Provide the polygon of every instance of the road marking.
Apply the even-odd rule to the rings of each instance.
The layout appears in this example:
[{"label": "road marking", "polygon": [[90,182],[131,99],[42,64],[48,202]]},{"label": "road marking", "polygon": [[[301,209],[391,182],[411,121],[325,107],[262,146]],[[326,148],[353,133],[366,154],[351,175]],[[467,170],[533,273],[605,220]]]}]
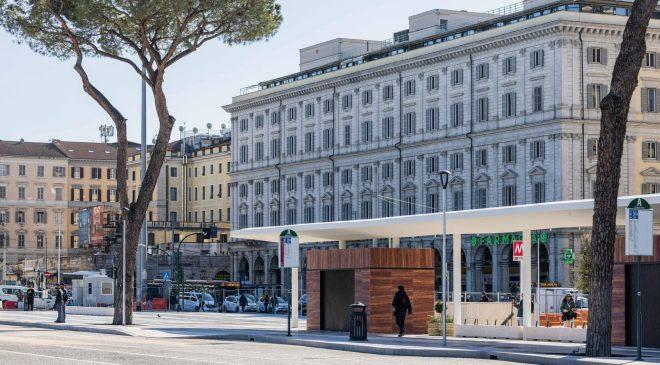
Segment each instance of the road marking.
[{"label": "road marking", "polygon": [[78,362],[88,363],[101,364],[107,364],[114,365],[117,363],[99,362],[97,361],[83,360],[72,358],[54,356],[38,354],[31,353],[25,352],[14,351],[4,350],[0,350],[0,352],[6,353],[13,354],[25,355],[35,357],[43,357],[52,359],[65,360],[70,360]]}]

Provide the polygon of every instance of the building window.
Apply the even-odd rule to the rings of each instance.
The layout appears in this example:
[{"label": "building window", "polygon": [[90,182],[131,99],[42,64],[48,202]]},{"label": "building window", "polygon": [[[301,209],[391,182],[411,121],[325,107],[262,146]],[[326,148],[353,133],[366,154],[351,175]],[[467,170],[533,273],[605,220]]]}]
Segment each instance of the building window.
[{"label": "building window", "polygon": [[287,109],[288,121],[293,121],[297,119],[297,108],[295,107],[291,107]]},{"label": "building window", "polygon": [[66,175],[66,171],[65,167],[61,167],[55,166],[57,167],[53,167],[53,177],[65,177]]},{"label": "building window", "polygon": [[415,175],[415,163],[414,159],[412,159],[404,161],[404,176],[409,177],[414,177]]},{"label": "building window", "polygon": [[[261,141],[255,143],[255,161],[262,161],[263,159],[263,142]],[[213,165],[211,165],[211,169],[213,169]],[[211,170],[211,173],[213,173],[213,170]]]},{"label": "building window", "polygon": [[372,90],[364,90],[362,93],[362,105],[364,106],[371,105],[373,99]]},{"label": "building window", "polygon": [[352,215],[352,204],[350,203],[343,203],[342,206],[342,220],[350,220],[353,218]]},{"label": "building window", "polygon": [[652,68],[656,68],[656,60],[657,54],[654,52],[647,52],[645,56],[644,65],[646,67]]},{"label": "building window", "polygon": [[17,240],[18,248],[25,248],[25,235],[23,234],[18,234],[17,236]]},{"label": "building window", "polygon": [[606,49],[599,47],[588,47],[587,50],[587,62],[590,63],[607,64],[607,53]]},{"label": "building window", "polygon": [[385,180],[392,179],[394,174],[394,166],[393,162],[387,162],[382,164],[382,178]]},{"label": "building window", "polygon": [[457,170],[462,170],[463,168],[463,155],[462,151],[457,153],[452,153],[450,156],[450,166],[452,171]]},{"label": "building window", "polygon": [[296,154],[296,136],[294,135],[287,137],[287,154],[288,156],[292,156]]},{"label": "building window", "polygon": [[383,101],[388,101],[393,100],[394,94],[394,89],[393,85],[387,85],[383,87],[382,92],[382,97]]},{"label": "building window", "polygon": [[459,103],[455,103],[451,104],[450,109],[450,116],[451,126],[454,127],[462,126],[463,124],[463,103],[461,102],[457,102]]},{"label": "building window", "polygon": [[18,175],[21,176],[26,176],[26,166],[24,165],[19,165],[18,168]]},{"label": "building window", "polygon": [[386,117],[382,119],[382,139],[389,139],[393,138],[394,134],[394,118],[392,117]]},{"label": "building window", "polygon": [[371,200],[363,200],[361,203],[361,219],[371,219],[373,216],[373,204]]},{"label": "building window", "polygon": [[7,164],[0,164],[0,176],[9,176],[10,170],[10,166]]},{"label": "building window", "polygon": [[462,190],[458,190],[453,192],[453,209],[454,211],[458,211],[463,210],[463,192]]},{"label": "building window", "polygon": [[264,225],[263,216],[263,212],[255,212],[254,217],[254,226],[257,227],[261,227]]},{"label": "building window", "polygon": [[274,179],[270,181],[271,189],[271,193],[274,194],[279,194],[280,192],[280,188],[279,179]]},{"label": "building window", "polygon": [[21,200],[25,200],[26,198],[26,188],[21,186],[19,187],[18,188],[18,199]]},{"label": "building window", "polygon": [[429,174],[438,172],[439,164],[439,158],[436,156],[430,156],[426,158],[426,172]]},{"label": "building window", "polygon": [[541,50],[536,50],[531,52],[530,57],[530,68],[535,68],[544,66],[544,50],[540,49]]},{"label": "building window", "polygon": [[352,171],[349,169],[344,169],[346,170],[342,170],[342,184],[346,185],[352,183]]},{"label": "building window", "polygon": [[42,187],[37,187],[36,192],[37,190],[37,197],[36,195],[37,200],[44,200],[44,188]]},{"label": "building window", "polygon": [[257,196],[261,196],[263,193],[263,182],[259,181],[254,183],[254,194]]},{"label": "building window", "polygon": [[515,56],[511,56],[506,58],[503,60],[502,68],[503,66],[502,73],[505,75],[510,75],[515,73],[516,71],[516,58]]},{"label": "building window", "polygon": [[451,72],[450,80],[452,86],[461,85],[463,84],[463,69],[456,69]]},{"label": "building window", "polygon": [[278,158],[281,152],[280,141],[280,140],[276,138],[277,139],[272,139],[271,142],[270,157],[273,159]]},{"label": "building window", "polygon": [[426,78],[427,83],[427,91],[434,91],[439,89],[439,76],[437,75],[431,75]]},{"label": "building window", "polygon": [[334,129],[332,128],[328,128],[323,130],[323,149],[327,149],[331,148],[334,144]]},{"label": "building window", "polygon": [[488,163],[488,150],[485,148],[476,151],[476,166],[479,167],[487,167]]},{"label": "building window", "polygon": [[657,142],[655,141],[644,141],[642,144],[642,158],[645,159],[657,159]]},{"label": "building window", "polygon": [[75,179],[80,179],[84,178],[84,169],[81,167],[72,167],[72,177]]},{"label": "building window", "polygon": [[342,96],[342,108],[345,110],[352,108],[352,95],[350,94],[346,94]]},{"label": "building window", "polygon": [[178,189],[175,187],[170,187],[169,192],[170,197],[170,201],[178,201]]},{"label": "building window", "polygon": [[313,132],[306,132],[305,135],[304,146],[305,152],[313,152],[315,143],[314,142],[315,137]]},{"label": "building window", "polygon": [[366,143],[371,142],[372,140],[372,125],[371,121],[366,121],[361,123],[361,142]]},{"label": "building window", "polygon": [[291,208],[287,209],[287,224],[296,224],[297,209],[295,208]]},{"label": "building window", "polygon": [[244,132],[248,130],[248,120],[247,118],[243,118],[239,120],[240,131],[243,132]]},{"label": "building window", "polygon": [[372,167],[370,166],[362,166],[360,175],[361,181],[364,183],[373,181],[372,180]]},{"label": "building window", "polygon": [[485,122],[488,121],[489,105],[489,101],[488,97],[482,97],[477,99],[476,105],[476,109],[477,121],[481,122]]},{"label": "building window", "polygon": [[587,108],[592,109],[599,109],[601,104],[602,100],[607,93],[607,85],[603,84],[588,84],[587,87]]},{"label": "building window", "polygon": [[413,79],[414,80],[409,80],[405,81],[404,86],[404,96],[411,96],[415,94],[415,80]]},{"label": "building window", "polygon": [[323,103],[323,113],[326,114],[331,113],[334,109],[334,103],[333,99],[325,99]]},{"label": "building window", "polygon": [[248,191],[247,184],[240,184],[239,187],[239,196],[242,198],[246,198],[248,195]]},{"label": "building window", "polygon": [[516,146],[512,144],[513,145],[509,145],[503,146],[502,151],[503,163],[507,164],[516,163]]},{"label": "building window", "polygon": [[25,216],[25,211],[19,210],[18,209],[15,213],[15,222],[18,223],[26,223]]},{"label": "building window", "polygon": [[36,236],[36,240],[37,248],[44,248],[45,237],[43,234],[39,233]]},{"label": "building window", "polygon": [[304,223],[314,223],[314,207],[312,206],[306,206],[304,209]]},{"label": "building window", "polygon": [[259,129],[263,128],[264,124],[264,116],[260,114],[255,117],[255,128]]},{"label": "building window", "polygon": [[546,201],[545,192],[545,183],[543,182],[537,182],[533,184],[534,196],[534,203],[543,203]]},{"label": "building window", "polygon": [[435,108],[430,108],[426,110],[426,127],[427,131],[437,131],[439,128],[439,108],[437,107],[433,107]]},{"label": "building window", "polygon": [[270,222],[271,226],[275,226],[280,224],[280,211],[276,209],[272,209],[270,213]]},{"label": "building window", "polygon": [[403,209],[403,214],[406,215],[412,215],[416,214],[416,200],[414,196],[406,196],[405,198],[404,196]]},{"label": "building window", "polygon": [[344,128],[344,145],[348,146],[349,145],[351,144],[351,126],[349,125],[345,125]]},{"label": "building window", "polygon": [[310,174],[309,175],[305,175],[304,180],[305,189],[313,189],[314,187],[314,176]]},{"label": "building window", "polygon": [[323,186],[325,187],[329,187],[333,185],[334,183],[334,173],[332,172],[324,172],[323,175]]},{"label": "building window", "polygon": [[297,190],[297,181],[295,176],[291,176],[286,178],[286,187],[289,192]]},{"label": "building window", "polygon": [[642,194],[656,194],[660,191],[658,188],[659,183],[643,183],[642,186]]},{"label": "building window", "polygon": [[487,189],[485,188],[478,188],[476,191],[476,208],[481,209],[486,208],[487,206]]},{"label": "building window", "polygon": [[658,108],[657,89],[655,88],[642,88],[642,94],[641,98],[642,104],[642,112],[651,112],[653,113],[658,112]]},{"label": "building window", "polygon": [[102,179],[102,169],[100,168],[92,168],[91,171],[91,178],[94,179]]},{"label": "building window", "polygon": [[413,112],[409,112],[404,115],[404,135],[411,135],[415,133],[415,124],[416,114]]},{"label": "building window", "polygon": [[35,223],[40,224],[46,224],[47,222],[47,215],[45,211],[37,211],[35,214]]},{"label": "building window", "polygon": [[5,186],[0,186],[0,199],[7,199],[7,187]]},{"label": "building window", "polygon": [[439,211],[439,194],[437,193],[428,193],[426,197],[426,212],[429,213],[434,213]]},{"label": "building window", "polygon": [[42,165],[38,166],[37,167],[37,177],[44,177],[45,175],[45,167]]},{"label": "building window", "polygon": [[505,206],[512,206],[517,204],[516,201],[516,186],[514,185],[505,185],[502,189],[502,205]]},{"label": "building window", "polygon": [[544,158],[545,156],[545,143],[542,139],[537,141],[533,141],[531,145],[530,157],[532,161],[536,160],[540,160]]},{"label": "building window", "polygon": [[247,163],[248,161],[248,146],[246,145],[241,145],[240,148],[240,163]]},{"label": "building window", "polygon": [[503,95],[502,102],[502,108],[503,108],[502,112],[504,118],[512,117],[516,116],[516,100],[517,100],[515,92],[508,92]]},{"label": "building window", "polygon": [[59,187],[56,187],[55,190],[55,200],[58,201],[62,201],[63,199],[63,188]]},{"label": "building window", "polygon": [[476,70],[476,78],[477,80],[481,80],[489,78],[489,64],[487,63],[482,63],[477,65]]},{"label": "building window", "polygon": [[271,125],[276,125],[280,123],[281,116],[279,111],[275,111],[271,113],[270,116]]},{"label": "building window", "polygon": [[394,216],[394,203],[391,199],[390,197],[384,197],[381,199],[383,199],[381,203],[382,217],[390,217]]},{"label": "building window", "polygon": [[305,105],[305,116],[306,118],[310,118],[314,116],[315,112],[315,109],[314,104],[310,103],[309,103]]}]

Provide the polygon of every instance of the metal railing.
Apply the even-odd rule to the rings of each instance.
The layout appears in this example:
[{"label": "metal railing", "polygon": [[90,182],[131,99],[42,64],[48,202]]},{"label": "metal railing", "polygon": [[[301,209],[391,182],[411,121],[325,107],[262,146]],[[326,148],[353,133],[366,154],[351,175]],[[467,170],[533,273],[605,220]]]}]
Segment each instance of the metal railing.
[{"label": "metal railing", "polygon": [[496,8],[485,12],[485,13],[490,14],[492,14],[500,16],[504,16],[524,10],[524,6],[523,3],[525,2],[518,2],[516,3],[515,3]]}]

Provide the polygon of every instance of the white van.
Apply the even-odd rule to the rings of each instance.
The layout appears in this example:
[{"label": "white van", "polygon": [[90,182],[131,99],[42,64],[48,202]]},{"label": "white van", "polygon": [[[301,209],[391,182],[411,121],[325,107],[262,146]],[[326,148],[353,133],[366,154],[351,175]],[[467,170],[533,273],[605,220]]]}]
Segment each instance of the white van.
[{"label": "white van", "polygon": [[[17,309],[24,309],[24,301],[19,299],[19,293],[21,293],[20,297],[23,298],[27,291],[27,287],[14,285],[0,285],[0,300],[5,301],[17,302]],[[34,309],[53,309],[54,307],[55,298],[47,291],[42,292],[35,290],[34,305]]]}]

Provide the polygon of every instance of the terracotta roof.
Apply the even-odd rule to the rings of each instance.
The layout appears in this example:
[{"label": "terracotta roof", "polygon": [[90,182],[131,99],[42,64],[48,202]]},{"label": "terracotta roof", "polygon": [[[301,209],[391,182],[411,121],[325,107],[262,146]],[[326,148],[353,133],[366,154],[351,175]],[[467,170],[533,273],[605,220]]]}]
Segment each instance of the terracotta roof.
[{"label": "terracotta roof", "polygon": [[[112,143],[110,144],[91,142],[81,142],[67,141],[53,140],[53,144],[58,147],[61,152],[71,159],[105,160],[116,160],[117,154],[116,144]],[[129,147],[128,156],[132,155],[136,150],[139,151],[135,143],[129,142]]]},{"label": "terracotta roof", "polygon": [[0,141],[0,156],[18,156],[39,157],[62,158],[68,157],[60,151],[57,147],[50,143],[30,142],[26,142],[22,141]]}]

